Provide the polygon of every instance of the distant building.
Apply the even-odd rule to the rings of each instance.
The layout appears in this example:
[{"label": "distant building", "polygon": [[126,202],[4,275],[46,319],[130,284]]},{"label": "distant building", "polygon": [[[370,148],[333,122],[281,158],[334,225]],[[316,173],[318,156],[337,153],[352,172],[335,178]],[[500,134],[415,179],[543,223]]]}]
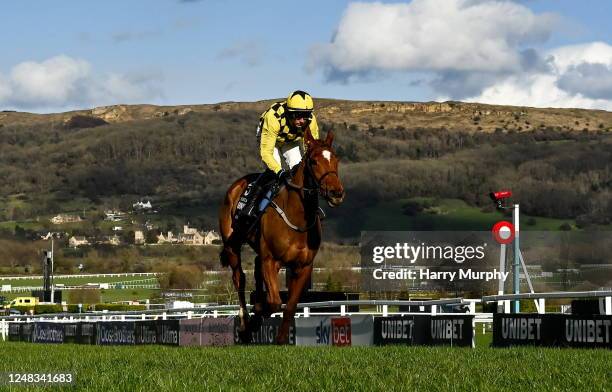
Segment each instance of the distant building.
[{"label": "distant building", "polygon": [[204,238],[200,233],[196,231],[194,234],[179,234],[179,242],[184,244],[187,245],[203,245],[204,243]]},{"label": "distant building", "polygon": [[209,230],[211,231],[206,232],[204,236],[204,245],[211,245],[215,240],[219,240],[221,239],[220,235],[213,230]]},{"label": "distant building", "polygon": [[109,211],[105,211],[105,220],[110,221],[120,221],[124,219],[126,215],[124,212],[112,210],[107,210]]},{"label": "distant building", "polygon": [[143,232],[139,230],[138,230],[134,232],[134,242],[136,245],[140,245],[145,243],[145,238]]},{"label": "distant building", "polygon": [[90,244],[86,237],[80,236],[72,236],[69,240],[69,246],[73,248],[76,248],[80,246],[85,246]]},{"label": "distant building", "polygon": [[60,224],[67,223],[80,222],[84,219],[77,215],[59,214],[50,219],[50,222],[54,224]]},{"label": "distant building", "polygon": [[184,225],[183,230],[183,234],[194,234],[198,233],[198,230],[195,228],[191,228],[187,225]]},{"label": "distant building", "polygon": [[171,232],[169,232],[165,235],[162,233],[157,236],[157,244],[173,244],[178,243],[186,245],[210,245],[214,241],[220,239],[220,235],[213,230],[207,232],[201,233],[198,229],[189,227],[188,225],[184,225],[183,229],[183,233],[181,233],[176,236]]},{"label": "distant building", "polygon": [[110,236],[108,236],[107,240],[110,245],[117,246],[121,244],[121,241],[119,237],[120,236],[114,235]]},{"label": "distant building", "polygon": [[53,238],[58,239],[62,238],[63,237],[63,233],[61,232],[47,232],[46,234],[44,233],[40,233],[39,235],[41,240],[49,240]]},{"label": "distant building", "polygon": [[148,210],[152,209],[152,205],[150,201],[144,202],[139,201],[133,204],[133,208],[136,210]]},{"label": "distant building", "polygon": [[158,240],[157,244],[166,244],[170,243],[170,244],[178,242],[178,238],[175,237],[172,232],[168,231],[166,236],[162,233],[159,234],[157,238]]}]

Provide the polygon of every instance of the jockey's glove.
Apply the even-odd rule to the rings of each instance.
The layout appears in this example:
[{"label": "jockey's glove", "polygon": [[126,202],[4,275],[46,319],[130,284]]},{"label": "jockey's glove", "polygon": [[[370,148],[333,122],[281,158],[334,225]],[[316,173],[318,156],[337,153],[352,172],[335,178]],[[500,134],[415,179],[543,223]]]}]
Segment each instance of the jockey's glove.
[{"label": "jockey's glove", "polygon": [[277,177],[278,183],[286,183],[290,178],[291,177],[290,172],[283,169],[282,169],[277,173]]}]

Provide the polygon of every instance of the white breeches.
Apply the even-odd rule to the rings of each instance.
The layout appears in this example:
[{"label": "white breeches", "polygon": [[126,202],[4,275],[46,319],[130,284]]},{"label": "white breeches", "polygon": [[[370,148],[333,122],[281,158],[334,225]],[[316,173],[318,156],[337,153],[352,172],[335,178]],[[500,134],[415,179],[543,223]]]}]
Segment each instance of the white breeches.
[{"label": "white breeches", "polygon": [[[302,141],[286,141],[282,147],[275,146],[273,153],[274,158],[282,167],[286,166],[290,169],[301,162],[302,156]],[[259,145],[260,141],[261,131],[258,125],[256,132],[257,139]],[[283,166],[283,160],[287,164]],[[281,161],[281,154],[283,158]]]},{"label": "white breeches", "polygon": [[291,142],[287,142],[281,147],[275,147],[273,155],[275,160],[282,165],[280,157],[281,153],[283,157],[289,169],[290,169],[301,162],[302,157],[301,148],[301,143],[298,141]]}]

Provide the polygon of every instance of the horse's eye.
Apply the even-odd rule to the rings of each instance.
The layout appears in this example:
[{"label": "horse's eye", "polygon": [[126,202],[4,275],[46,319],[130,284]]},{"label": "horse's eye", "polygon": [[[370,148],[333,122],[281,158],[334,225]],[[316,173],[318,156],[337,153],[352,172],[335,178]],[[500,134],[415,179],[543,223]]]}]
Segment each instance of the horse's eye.
[{"label": "horse's eye", "polygon": [[311,161],[311,165],[313,165],[313,166],[317,165],[317,161],[313,160]]}]

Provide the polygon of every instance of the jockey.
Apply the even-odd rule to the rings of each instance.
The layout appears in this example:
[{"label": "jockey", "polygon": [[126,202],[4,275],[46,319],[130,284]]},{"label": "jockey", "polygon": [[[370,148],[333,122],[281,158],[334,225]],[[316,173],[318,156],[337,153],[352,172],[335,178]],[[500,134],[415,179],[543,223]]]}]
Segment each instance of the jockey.
[{"label": "jockey", "polygon": [[[280,185],[291,176],[290,170],[301,161],[304,148],[302,139],[305,131],[309,129],[314,139],[319,139],[319,130],[316,118],[313,112],[314,107],[312,98],[308,93],[299,90],[292,92],[285,101],[275,103],[260,116],[257,133],[260,149],[260,156],[266,169],[249,188],[251,188],[239,201],[235,218],[242,221],[257,217],[265,207],[254,208],[264,186],[274,179],[275,186],[267,197],[269,199],[273,198]],[[281,155],[286,166],[284,169]]]}]

